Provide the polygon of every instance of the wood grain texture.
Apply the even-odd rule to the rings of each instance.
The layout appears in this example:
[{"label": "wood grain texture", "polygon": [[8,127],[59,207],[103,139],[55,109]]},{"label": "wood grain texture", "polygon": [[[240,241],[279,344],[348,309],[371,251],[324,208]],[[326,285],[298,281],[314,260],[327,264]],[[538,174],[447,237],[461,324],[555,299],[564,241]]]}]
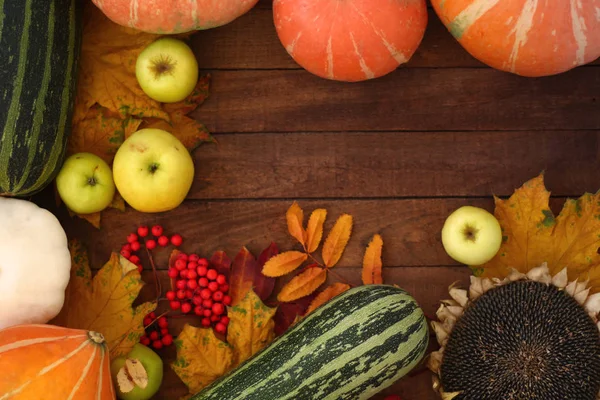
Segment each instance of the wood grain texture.
[{"label": "wood grain texture", "polygon": [[[396,284],[403,288],[413,295],[428,317],[433,316],[439,305],[439,300],[448,298],[447,294],[448,286],[457,281],[464,286],[468,285],[469,270],[464,267],[431,267],[417,268],[384,268],[384,282],[390,284]],[[436,399],[436,395],[431,389],[431,373],[422,366],[412,371],[409,375],[372,400],[380,400],[387,394],[399,394],[408,400],[431,400]],[[175,359],[176,352],[174,346],[157,351],[166,363],[164,382],[160,392],[156,395],[156,399],[171,399],[178,398],[186,393],[185,387],[180,383],[179,379],[168,365]],[[360,269],[354,268],[345,268],[338,271],[339,278],[329,277],[328,281],[323,288],[328,284],[339,281],[343,281],[353,285],[360,285]],[[139,300],[149,300],[154,298],[154,275],[149,271],[144,271],[143,278],[149,284],[144,287]],[[194,326],[199,326],[199,318],[191,316],[182,318],[175,318],[171,320],[169,328],[171,332],[179,332],[186,322]],[[163,287],[168,287],[170,280],[163,270],[158,276]],[[435,340],[431,332],[430,347],[433,351],[437,346]],[[167,310],[166,305],[162,302],[157,313]],[[289,279],[279,279],[276,293],[283,283]]]},{"label": "wood grain texture", "polygon": [[536,132],[521,131],[517,132],[401,132],[379,133],[368,132],[348,133],[231,134],[218,136],[219,145],[204,145],[193,153],[197,170],[194,184],[188,197],[193,199],[278,198],[308,198],[421,197],[510,195],[514,189],[540,172],[545,171],[547,187],[557,196],[575,195],[600,189],[600,175],[588,172],[600,170],[599,146],[600,142],[600,131]]},{"label": "wood grain texture", "polygon": [[524,78],[488,69],[403,69],[381,78],[364,82],[349,84],[321,79],[303,71],[289,70],[263,71],[214,71],[212,93],[203,106],[193,113],[194,117],[206,124],[210,132],[285,132],[336,131],[408,131],[549,130],[600,129],[600,68],[580,68],[560,75],[538,79]]}]

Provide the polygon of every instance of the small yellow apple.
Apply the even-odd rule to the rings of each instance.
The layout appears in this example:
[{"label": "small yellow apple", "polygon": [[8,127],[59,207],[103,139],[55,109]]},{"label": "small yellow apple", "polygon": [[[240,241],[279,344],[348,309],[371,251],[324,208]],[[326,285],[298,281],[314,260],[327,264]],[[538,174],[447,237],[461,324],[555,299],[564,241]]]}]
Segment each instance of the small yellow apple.
[{"label": "small yellow apple", "polygon": [[182,203],[190,189],[194,178],[194,165],[190,153],[178,139],[168,132],[160,129],[141,129],[125,140],[116,153],[113,163],[113,175],[116,187],[123,198],[130,206],[139,211],[148,213],[168,211],[177,207]]}]

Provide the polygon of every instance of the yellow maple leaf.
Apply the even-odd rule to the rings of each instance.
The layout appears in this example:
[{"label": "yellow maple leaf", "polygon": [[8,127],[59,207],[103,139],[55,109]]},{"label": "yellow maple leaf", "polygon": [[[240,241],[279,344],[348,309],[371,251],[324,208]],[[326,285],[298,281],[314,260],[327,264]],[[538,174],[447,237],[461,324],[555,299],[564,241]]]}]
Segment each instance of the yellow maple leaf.
[{"label": "yellow maple leaf", "polygon": [[177,349],[177,358],[170,366],[188,388],[191,393],[197,393],[216,379],[223,375],[233,367],[234,353],[232,347],[228,344],[218,339],[211,328],[199,328],[186,324],[183,329],[174,342]]},{"label": "yellow maple leaf", "polygon": [[342,214],[337,220],[326,239],[322,249],[322,257],[324,262],[327,267],[332,267],[338,262],[342,255],[351,236],[353,220],[352,216],[348,214]]},{"label": "yellow maple leaf", "polygon": [[544,185],[542,174],[518,188],[508,200],[495,199],[495,215],[501,225],[503,233],[503,242],[496,256],[477,270],[487,277],[505,277],[512,267],[524,273],[546,261],[552,275],[567,267],[569,279],[579,278],[590,281],[592,292],[600,291],[600,256],[597,251],[600,246],[600,193],[592,194],[586,193],[577,199],[568,199],[556,219],[549,206],[550,193]]},{"label": "yellow maple leaf", "polygon": [[99,332],[105,337],[112,358],[128,354],[144,332],[143,321],[144,316],[156,309],[156,302],[146,302],[136,307],[132,306],[142,288],[143,284],[136,266],[118,254],[113,253],[110,259],[98,272],[93,278],[89,263],[87,252],[80,242],[73,240],[69,242],[72,261],[71,277],[65,295],[64,305],[59,315],[50,323],[70,328],[83,329]]},{"label": "yellow maple leaf", "polygon": [[276,308],[267,307],[255,293],[252,289],[245,296],[240,303],[233,307],[229,308],[227,314],[230,319],[227,334],[227,342],[234,348],[234,366],[238,365],[271,343],[274,337],[274,328],[275,324],[273,318],[276,312]]},{"label": "yellow maple leaf", "polygon": [[383,241],[380,234],[374,235],[367,248],[363,257],[362,276],[362,280],[363,284],[382,284],[382,260],[381,255],[382,251]]},{"label": "yellow maple leaf", "polygon": [[306,251],[309,253],[313,253],[318,247],[322,238],[323,232],[323,226],[326,219],[327,214],[327,210],[323,209],[317,209],[312,212],[307,225],[306,234]]}]

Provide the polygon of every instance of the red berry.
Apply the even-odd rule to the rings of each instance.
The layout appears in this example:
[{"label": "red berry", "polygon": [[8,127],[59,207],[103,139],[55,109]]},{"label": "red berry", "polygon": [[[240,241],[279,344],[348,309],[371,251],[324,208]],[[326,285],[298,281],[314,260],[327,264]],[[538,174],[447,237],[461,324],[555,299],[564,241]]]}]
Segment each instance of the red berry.
[{"label": "red berry", "polygon": [[177,247],[181,245],[183,240],[181,236],[182,235],[176,234],[172,236],[170,240],[173,245]]},{"label": "red berry", "polygon": [[207,277],[208,279],[213,281],[216,280],[217,276],[218,276],[218,272],[214,269],[209,269],[207,273]]},{"label": "red berry", "polygon": [[148,234],[149,230],[147,226],[141,226],[137,228],[137,234],[141,237],[146,237]]},{"label": "red berry", "polygon": [[197,276],[197,274],[195,270],[191,270],[192,269],[188,270],[184,270],[187,271],[187,278],[191,280],[196,280]]},{"label": "red berry", "polygon": [[171,301],[170,303],[170,307],[172,310],[176,310],[180,308],[181,304],[179,301]]},{"label": "red berry", "polygon": [[215,327],[216,332],[223,334],[226,332],[226,325],[223,324],[219,322],[219,323],[216,324]]},{"label": "red berry", "polygon": [[138,241],[138,236],[134,233],[129,233],[131,234],[127,235],[127,242],[129,243],[133,243],[137,241]]},{"label": "red berry", "polygon": [[189,261],[191,261],[195,262],[199,260],[199,256],[198,255],[193,253],[189,255]]},{"label": "red berry", "polygon": [[146,316],[143,320],[143,324],[144,326],[148,326],[152,323],[152,319],[148,316]]},{"label": "red berry", "polygon": [[204,266],[200,266],[196,268],[197,275],[202,277],[206,276],[207,272],[207,267]]},{"label": "red berry", "polygon": [[151,340],[157,340],[159,336],[158,332],[156,331],[152,331],[149,336]]},{"label": "red berry", "polygon": [[175,292],[171,290],[166,292],[166,298],[171,301],[175,300],[176,296]]},{"label": "red berry", "polygon": [[212,294],[212,299],[215,301],[219,302],[223,300],[224,294],[222,292],[218,291],[217,291],[213,293]]},{"label": "red berry", "polygon": [[129,261],[137,265],[140,261],[140,258],[136,255],[131,255],[129,259]]},{"label": "red berry", "polygon": [[195,270],[197,266],[197,263],[193,261],[188,261],[187,268],[190,269]]},{"label": "red berry", "polygon": [[139,251],[141,247],[140,243],[137,241],[135,241],[131,243],[131,247],[132,251]]},{"label": "red berry", "polygon": [[156,316],[155,312],[152,312],[148,314],[149,317],[154,320],[155,318],[156,320]]},{"label": "red berry", "polygon": [[182,312],[187,314],[188,313],[192,310],[192,307],[190,303],[185,303],[181,305],[181,310]]},{"label": "red berry", "polygon": [[225,275],[221,274],[219,274],[216,279],[216,282],[220,285],[224,285],[226,283],[226,279]]},{"label": "red berry", "polygon": [[211,299],[205,299],[207,300],[203,300],[202,305],[205,308],[212,308],[213,302]]},{"label": "red berry", "polygon": [[187,282],[187,286],[188,288],[193,290],[197,288],[198,286],[197,281],[192,279],[189,279]]},{"label": "red berry", "polygon": [[207,308],[206,307],[203,311],[203,315],[208,318],[209,317],[213,314],[212,313],[211,309]]},{"label": "red berry", "polygon": [[224,315],[225,316],[221,316],[220,321],[222,324],[227,325],[228,325],[230,320],[229,317]]},{"label": "red berry", "polygon": [[124,257],[128,259],[132,256],[131,255],[130,251],[122,249],[120,252],[120,254]]},{"label": "red berry", "polygon": [[124,245],[123,245],[121,249],[121,250],[125,250],[129,252],[131,251],[131,247],[129,243],[128,243]]},{"label": "red berry", "polygon": [[177,259],[175,263],[175,267],[176,269],[181,271],[186,269],[186,264],[185,260],[179,259]]},{"label": "red berry", "polygon": [[210,317],[212,322],[216,322],[219,321],[219,317],[218,315],[214,315],[214,314]]},{"label": "red berry", "polygon": [[192,299],[194,295],[194,291],[190,289],[186,290],[186,298],[191,299]]},{"label": "red berry", "polygon": [[203,299],[210,299],[212,296],[212,292],[208,289],[204,289],[200,291],[200,295],[202,298]]},{"label": "red berry", "polygon": [[185,253],[182,252],[177,255],[176,259],[180,259],[186,261],[187,263],[188,259],[188,255]]},{"label": "red berry", "polygon": [[218,283],[213,281],[208,284],[208,288],[213,292],[216,292],[219,288],[219,287]]},{"label": "red berry", "polygon": [[142,273],[143,270],[143,266],[140,264],[137,265],[138,268],[138,272],[141,273]]},{"label": "red berry", "polygon": [[192,299],[192,302],[197,306],[201,305],[203,300],[200,295],[194,295]]},{"label": "red berry", "polygon": [[203,318],[201,322],[202,326],[207,327],[209,327],[211,324],[210,318]]},{"label": "red berry", "polygon": [[168,245],[169,241],[168,237],[163,235],[159,237],[157,241],[160,246],[164,247]]},{"label": "red berry", "polygon": [[152,249],[156,248],[156,241],[152,239],[150,239],[145,242],[145,244],[147,249],[150,250],[154,250]]},{"label": "red berry", "polygon": [[189,278],[188,274],[188,270],[181,270],[180,273],[180,277],[184,279],[188,279]]},{"label": "red berry", "polygon": [[179,276],[179,272],[174,268],[169,268],[168,271],[168,276],[171,278],[177,278]]},{"label": "red berry", "polygon": [[231,305],[231,301],[232,301],[231,297],[227,295],[226,294],[223,298],[222,303],[227,306]]},{"label": "red berry", "polygon": [[220,291],[224,293],[228,293],[227,292],[229,288],[229,285],[227,284],[223,284],[225,285],[220,285],[219,290]]},{"label": "red berry", "polygon": [[145,335],[144,335],[140,338],[140,342],[142,345],[149,346],[151,342],[149,338]]},{"label": "red berry", "polygon": [[203,309],[202,307],[197,305],[194,309],[194,313],[199,316],[202,316],[203,314]]},{"label": "red berry", "polygon": [[209,283],[208,279],[204,277],[203,277],[198,280],[199,287],[207,287]]},{"label": "red berry", "polygon": [[[186,298],[186,294],[185,290],[181,290],[181,289],[177,291],[176,296],[179,299],[184,299]],[[185,282],[184,280],[183,282]]]},{"label": "red berry", "polygon": [[224,313],[225,309],[222,303],[214,303],[212,307],[212,312],[217,315],[221,315]]},{"label": "red berry", "polygon": [[158,237],[162,235],[163,233],[163,227],[159,225],[153,225],[151,229],[152,235],[155,235],[153,236]]},{"label": "red berry", "polygon": [[186,289],[187,285],[185,284],[187,283],[186,280],[182,279],[178,280],[177,280],[176,284],[176,288],[179,289]]},{"label": "red berry", "polygon": [[167,328],[168,326],[168,321],[166,317],[164,316],[163,316],[158,319],[158,326],[161,328]]},{"label": "red berry", "polygon": [[207,259],[205,258],[200,258],[197,260],[197,264],[200,266],[208,267],[209,265],[209,263]]},{"label": "red berry", "polygon": [[158,350],[159,348],[160,350],[163,346],[163,344],[161,340],[156,340],[152,343],[152,347]]},{"label": "red berry", "polygon": [[162,328],[161,331],[161,335],[163,335],[163,336],[168,334],[169,333],[167,328]]},{"label": "red berry", "polygon": [[168,334],[164,335],[166,336],[163,336],[162,340],[161,340],[164,345],[167,346],[171,345],[173,343],[173,339],[172,335]]}]

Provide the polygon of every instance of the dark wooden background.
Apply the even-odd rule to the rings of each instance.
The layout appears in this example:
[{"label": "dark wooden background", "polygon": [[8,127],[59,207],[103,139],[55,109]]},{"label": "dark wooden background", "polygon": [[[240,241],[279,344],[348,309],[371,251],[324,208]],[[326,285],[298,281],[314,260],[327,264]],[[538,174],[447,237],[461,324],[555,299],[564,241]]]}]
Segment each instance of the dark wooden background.
[{"label": "dark wooden background", "polygon": [[[112,210],[104,213],[101,231],[77,218],[69,218],[64,209],[57,210],[69,234],[81,238],[90,248],[93,268],[100,268],[113,250],[118,251],[126,236],[140,224],[162,223],[168,231],[181,233],[186,241],[183,249],[209,255],[216,250],[225,250],[232,258],[244,244],[256,255],[273,240],[284,250],[296,246],[287,233],[284,214],[294,199],[308,212],[320,206],[329,209],[326,231],[342,211],[354,215],[355,230],[336,272],[352,283],[359,284],[362,254],[370,236],[379,232],[384,240],[384,282],[398,284],[412,293],[428,315],[432,315],[452,282],[468,283],[469,270],[448,258],[441,245],[440,230],[449,212],[468,203],[493,210],[492,195],[507,196],[524,182],[543,171],[558,210],[565,197],[600,190],[600,62],[561,75],[539,79],[523,78],[487,68],[464,51],[444,28],[430,8],[428,29],[423,43],[410,62],[388,76],[368,82],[350,84],[323,80],[299,68],[280,45],[273,25],[270,1],[261,1],[254,10],[227,26],[194,34],[192,41],[201,69],[212,74],[211,96],[193,116],[206,124],[218,141],[218,145],[204,145],[195,152],[196,178],[188,199],[176,210],[156,215]],[[397,393],[405,400],[434,400],[429,371],[418,369],[384,394]],[[174,399],[187,392],[176,376],[167,366],[163,387],[156,399]],[[141,299],[152,299],[154,292],[152,273],[147,270],[143,276],[149,282]],[[167,250],[156,255],[165,286]],[[160,351],[168,362],[175,357],[173,347]],[[198,319],[174,320],[175,329],[187,321],[198,325]]]}]

